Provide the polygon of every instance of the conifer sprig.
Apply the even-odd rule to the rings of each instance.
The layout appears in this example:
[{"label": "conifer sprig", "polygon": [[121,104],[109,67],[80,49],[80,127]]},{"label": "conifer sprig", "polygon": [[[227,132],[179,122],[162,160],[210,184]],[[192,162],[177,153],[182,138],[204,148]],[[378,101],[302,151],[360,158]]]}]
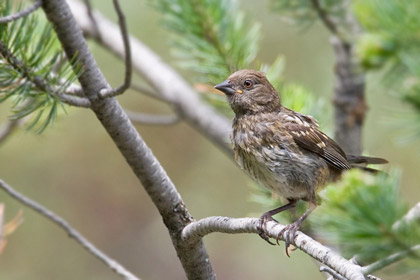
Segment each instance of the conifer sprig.
[{"label": "conifer sprig", "polygon": [[[33,117],[26,128],[33,129],[40,134],[48,125],[52,124],[60,107],[64,110],[63,95],[69,85],[75,81],[77,77],[69,63],[76,63],[76,61],[62,63],[64,58],[50,26],[46,25],[40,29],[39,22],[33,14],[32,14],[7,24],[0,24],[0,102],[10,99],[12,103],[12,112],[11,119],[19,119],[30,115]],[[1,8],[1,15],[11,13],[10,2],[6,1]]]}]

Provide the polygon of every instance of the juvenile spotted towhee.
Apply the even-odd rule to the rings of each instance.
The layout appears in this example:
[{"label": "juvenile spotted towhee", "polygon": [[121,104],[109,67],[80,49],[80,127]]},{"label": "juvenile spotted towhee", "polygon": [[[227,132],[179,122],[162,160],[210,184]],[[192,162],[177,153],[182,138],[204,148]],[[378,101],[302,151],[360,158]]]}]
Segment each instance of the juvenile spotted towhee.
[{"label": "juvenile spotted towhee", "polygon": [[241,70],[234,73],[225,81],[214,87],[225,94],[231,107],[235,114],[233,122],[233,132],[231,136],[236,161],[243,170],[256,181],[287,199],[289,203],[265,213],[260,217],[260,236],[271,244],[266,233],[266,221],[273,220],[272,216],[285,210],[293,208],[300,199],[309,202],[309,207],[301,217],[291,224],[287,225],[280,235],[286,232],[286,253],[298,230],[304,220],[317,206],[316,192],[330,182],[336,181],[344,171],[356,167],[373,171],[365,165],[370,164],[380,164],[387,163],[386,159],[346,155],[336,142],[318,129],[318,123],[313,117],[299,113],[282,106],[278,93],[270,83],[262,72],[251,70]]}]

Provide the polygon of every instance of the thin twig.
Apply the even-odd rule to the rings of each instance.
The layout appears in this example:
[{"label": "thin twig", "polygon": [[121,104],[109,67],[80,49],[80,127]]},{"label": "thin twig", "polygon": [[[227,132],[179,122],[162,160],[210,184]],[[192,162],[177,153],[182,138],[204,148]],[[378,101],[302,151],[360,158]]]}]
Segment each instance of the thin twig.
[{"label": "thin twig", "polygon": [[[229,142],[229,133],[231,130],[231,122],[209,105],[202,101],[197,93],[177,72],[164,62],[162,58],[152,51],[134,36],[130,36],[130,41],[132,50],[133,68],[138,73],[148,82],[155,91],[160,96],[174,108],[178,114],[182,115],[183,119],[214,143],[233,159],[233,154]],[[93,15],[95,18],[102,37],[101,45],[108,50],[120,57],[124,57],[124,46],[122,40],[118,40],[119,32],[118,26],[110,21],[97,11],[93,10]],[[86,7],[77,1],[71,0],[66,1],[70,6],[77,21],[84,33],[97,40],[97,35],[93,26],[86,13]]]},{"label": "thin twig", "polygon": [[[253,218],[240,218],[218,217],[208,217],[189,224],[182,230],[182,239],[186,241],[193,242],[200,239],[206,235],[214,232],[231,233],[260,233],[259,226],[259,219]],[[332,269],[337,273],[346,279],[351,279],[364,280],[365,278],[361,270],[361,267],[350,262],[323,245],[301,232],[297,232],[293,242],[295,246],[313,258]],[[285,226],[275,222],[271,221],[266,224],[266,229],[269,236],[273,238],[279,237],[283,241],[285,233],[280,234]]]},{"label": "thin twig", "polygon": [[91,21],[93,26],[94,26],[95,32],[97,33],[97,37],[100,42],[101,40],[101,35],[99,31],[97,23],[94,17],[93,16],[93,12],[92,14],[93,8],[92,10],[91,0],[83,0],[85,4],[87,11],[88,16]]},{"label": "thin twig", "polygon": [[65,103],[72,106],[84,108],[89,108],[91,107],[91,103],[89,99],[75,95],[71,95],[64,93],[60,92],[56,92],[57,98],[58,96],[60,100]]},{"label": "thin twig", "polygon": [[15,120],[7,121],[0,129],[0,143],[1,143],[7,139],[15,130],[19,126],[22,121],[22,119],[18,119],[20,120]]},{"label": "thin twig", "polygon": [[80,86],[75,84],[71,84],[66,90],[65,94],[68,95],[76,96],[85,98],[85,96],[83,90]]},{"label": "thin twig", "polygon": [[406,257],[420,250],[420,244],[419,244],[410,248],[410,249],[395,253],[385,258],[366,266],[362,267],[362,272],[366,275],[372,273],[381,269]]},{"label": "thin twig", "polygon": [[42,0],[37,0],[33,5],[29,7],[22,11],[18,12],[14,14],[3,17],[0,18],[0,24],[2,24],[14,21],[18,19],[26,16],[38,9],[42,4]]},{"label": "thin twig", "polygon": [[420,202],[418,202],[415,206],[410,209],[402,218],[394,223],[392,227],[393,230],[396,231],[401,227],[404,225],[409,224],[417,221],[420,225]]},{"label": "thin twig", "polygon": [[59,216],[43,206],[27,197],[15,190],[10,186],[0,179],[0,188],[1,188],[12,197],[19,201],[30,208],[39,213],[60,227],[68,233],[69,237],[74,239],[89,252],[104,263],[111,269],[121,276],[128,280],[139,280],[139,278],[134,275],[125,268],[120,264],[114,260],[109,257],[97,248],[90,242],[81,234],[77,231],[65,220]]},{"label": "thin twig", "polygon": [[319,270],[322,272],[326,272],[327,274],[331,275],[331,277],[327,279],[333,278],[332,279],[342,280],[346,280],[347,279],[341,276],[342,275],[337,274],[337,272],[327,266],[321,266]]},{"label": "thin twig", "polygon": [[324,24],[330,32],[337,36],[341,38],[337,27],[334,22],[330,19],[327,13],[321,6],[319,2],[319,0],[311,0],[312,5],[318,14],[319,17]]},{"label": "thin twig", "polygon": [[[124,83],[115,89],[104,89],[100,91],[100,95],[104,98],[119,95],[123,93],[130,87],[132,74],[132,65],[131,52],[131,48],[129,40],[129,35],[126,23],[125,16],[120,7],[118,0],[113,0],[114,6],[116,11],[118,15],[120,30],[122,37],[124,45],[125,55],[125,78]],[[96,28],[98,32],[98,27],[96,24]]]},{"label": "thin twig", "polygon": [[125,111],[129,118],[132,122],[147,125],[172,125],[176,123],[180,120],[178,116],[174,115],[164,115],[150,114],[134,112],[127,110],[125,110]]},{"label": "thin twig", "polygon": [[86,108],[90,108],[90,101],[86,98],[75,96],[71,96],[59,91],[54,90],[52,86],[47,83],[42,76],[34,75],[32,70],[28,67],[21,61],[15,57],[3,42],[0,41],[0,53],[7,61],[10,65],[21,73],[23,77],[35,85],[39,89],[52,95],[56,96],[63,102],[69,105]]},{"label": "thin twig", "polygon": [[170,103],[170,101],[164,97],[155,93],[154,91],[143,85],[133,83],[130,87],[134,90],[140,93],[142,93],[150,97],[163,102]]}]

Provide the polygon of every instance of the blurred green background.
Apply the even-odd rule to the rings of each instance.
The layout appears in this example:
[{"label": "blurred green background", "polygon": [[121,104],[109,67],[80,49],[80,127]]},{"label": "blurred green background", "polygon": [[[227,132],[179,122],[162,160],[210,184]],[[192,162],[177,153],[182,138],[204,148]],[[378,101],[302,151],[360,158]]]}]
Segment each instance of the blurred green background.
[{"label": "blurred green background", "polygon": [[[0,146],[0,177],[15,188],[61,215],[98,247],[143,279],[185,279],[184,273],[174,251],[170,239],[158,213],[145,192],[93,114],[87,110],[69,108],[67,116],[63,112],[53,126],[40,135],[20,130]],[[257,215],[269,209],[250,201],[251,181],[229,158],[184,122],[168,127],[136,126],[179,190],[190,212],[196,219],[216,215],[239,217]],[[120,279],[53,224],[0,192],[0,201],[6,205],[6,221],[14,217],[20,209],[24,210],[24,222],[13,235],[8,236],[8,244],[0,258],[0,279],[16,280],[39,279]],[[319,23],[306,30],[301,30],[283,23],[277,14],[270,12],[268,1],[248,1],[241,1],[242,8],[262,24],[262,46],[258,58],[269,64],[281,53],[286,57],[285,81],[302,84],[317,96],[330,100],[332,92],[334,55],[329,43],[329,34]],[[286,257],[283,246],[269,246],[256,235],[239,235],[213,234],[204,238],[213,265],[219,279],[324,279],[313,259],[298,251],[294,252],[291,259]],[[418,185],[420,177],[418,166],[420,147],[419,143],[401,144],[399,133],[388,117],[397,111],[405,112],[406,108],[384,90],[378,77],[372,75],[368,77],[367,99],[370,108],[365,126],[364,143],[366,152],[389,159],[391,167],[400,167],[403,171],[401,190],[403,198],[412,205],[420,200]],[[127,17],[130,32],[156,52],[168,63],[173,62],[169,49],[167,33],[160,23],[160,15],[144,1],[124,0],[122,5]],[[102,70],[112,85],[117,86],[123,79],[123,63],[92,42],[90,46]],[[169,108],[143,95],[130,91],[118,98],[125,108],[138,112],[159,113],[171,112]],[[96,1],[92,3],[111,19],[116,20],[111,1]],[[8,116],[10,104],[0,104],[0,116],[3,121]],[[139,83],[142,79],[137,76],[133,79]]]}]

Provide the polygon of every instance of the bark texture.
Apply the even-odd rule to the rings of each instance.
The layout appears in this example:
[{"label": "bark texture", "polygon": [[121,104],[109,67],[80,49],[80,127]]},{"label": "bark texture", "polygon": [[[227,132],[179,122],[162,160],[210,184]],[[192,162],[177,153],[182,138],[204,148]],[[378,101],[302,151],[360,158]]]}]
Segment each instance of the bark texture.
[{"label": "bark texture", "polygon": [[78,62],[82,65],[84,72],[79,76],[79,81],[86,96],[91,102],[91,108],[122,154],[142,184],[158,209],[169,232],[178,256],[189,279],[211,279],[215,278],[206,250],[201,240],[190,244],[183,242],[181,238],[181,231],[192,219],[174,185],[166,173],[129,120],[127,116],[115,98],[100,99],[99,92],[103,89],[109,89],[110,87],[97,65],[87,45],[82,33],[67,4],[64,0],[44,0],[42,6],[47,17],[53,26],[69,60],[77,54]]},{"label": "bark texture", "polygon": [[347,154],[356,155],[361,155],[363,149],[362,144],[362,132],[367,106],[365,102],[365,80],[364,75],[360,70],[355,60],[354,49],[354,45],[343,41],[334,36],[330,40],[336,56],[335,73],[335,81],[333,101],[334,105],[335,129],[335,139]]}]

